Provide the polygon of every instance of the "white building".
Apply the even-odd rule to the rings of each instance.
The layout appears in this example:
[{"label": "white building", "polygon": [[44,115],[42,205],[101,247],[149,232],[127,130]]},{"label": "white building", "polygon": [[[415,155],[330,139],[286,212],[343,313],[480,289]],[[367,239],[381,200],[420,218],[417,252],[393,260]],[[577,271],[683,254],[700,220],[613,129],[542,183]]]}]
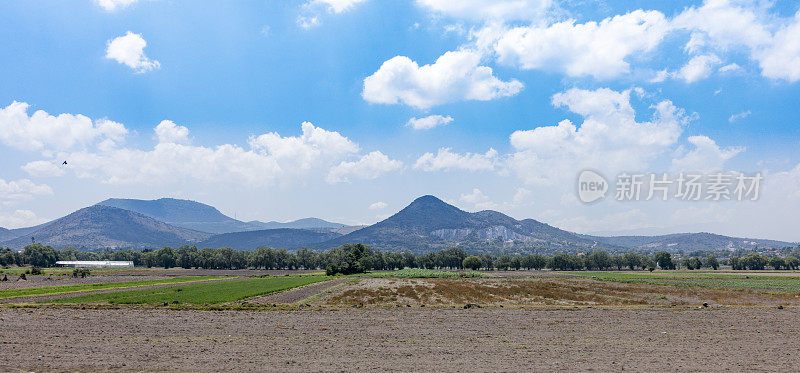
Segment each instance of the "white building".
[{"label": "white building", "polygon": [[55,266],[70,267],[83,268],[87,267],[98,268],[102,267],[109,268],[133,268],[134,266],[133,261],[57,261]]}]

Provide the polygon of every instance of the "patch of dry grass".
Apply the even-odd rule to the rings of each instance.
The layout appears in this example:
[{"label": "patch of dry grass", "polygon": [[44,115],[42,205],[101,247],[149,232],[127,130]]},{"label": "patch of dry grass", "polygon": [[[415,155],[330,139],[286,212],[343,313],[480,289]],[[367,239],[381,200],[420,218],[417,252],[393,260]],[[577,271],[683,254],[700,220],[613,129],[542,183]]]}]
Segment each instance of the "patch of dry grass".
[{"label": "patch of dry grass", "polygon": [[711,304],[752,306],[757,305],[800,304],[800,294],[780,294],[750,290],[720,289],[608,282],[589,279],[559,278],[484,278],[384,279],[369,278],[343,287],[325,299],[325,303],[332,305],[349,305],[362,303],[366,305],[389,305],[398,304],[421,305],[449,305],[471,303],[490,305],[607,305],[611,306],[650,305],[669,306],[698,305],[706,302]]}]

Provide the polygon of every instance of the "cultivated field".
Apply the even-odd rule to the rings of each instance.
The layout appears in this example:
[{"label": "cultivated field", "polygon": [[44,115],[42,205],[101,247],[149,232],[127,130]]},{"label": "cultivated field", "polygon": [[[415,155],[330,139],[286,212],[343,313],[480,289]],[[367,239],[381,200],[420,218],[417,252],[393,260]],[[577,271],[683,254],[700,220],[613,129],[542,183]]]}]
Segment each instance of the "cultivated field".
[{"label": "cultivated field", "polygon": [[542,371],[556,369],[582,370],[687,371],[751,370],[798,371],[800,362],[795,342],[800,338],[800,272],[663,271],[605,272],[502,271],[474,272],[411,270],[330,277],[318,272],[150,270],[97,272],[84,279],[47,280],[42,276],[29,276],[30,286],[18,286],[19,281],[0,283],[0,344],[0,371],[125,370],[194,370],[340,371],[363,370],[417,371]]}]

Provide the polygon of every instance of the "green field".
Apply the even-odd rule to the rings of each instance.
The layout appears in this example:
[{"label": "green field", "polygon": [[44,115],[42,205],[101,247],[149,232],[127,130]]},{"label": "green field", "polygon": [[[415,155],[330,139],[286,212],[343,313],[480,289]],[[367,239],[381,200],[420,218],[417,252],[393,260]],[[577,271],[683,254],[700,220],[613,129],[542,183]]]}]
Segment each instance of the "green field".
[{"label": "green field", "polygon": [[479,272],[473,271],[463,271],[459,272],[453,271],[445,271],[425,269],[408,268],[400,270],[383,272],[373,272],[363,275],[368,277],[391,278],[448,278],[471,277],[484,277],[485,275]]},{"label": "green field", "polygon": [[136,287],[155,285],[183,283],[222,279],[227,278],[223,276],[183,276],[167,279],[139,281],[133,281],[89,284],[71,285],[29,288],[0,290],[0,299],[4,299],[20,297],[61,294],[66,293],[92,291],[97,290]]},{"label": "green field", "polygon": [[619,272],[572,272],[579,276],[590,276],[597,280],[638,284],[684,286],[692,286],[727,289],[747,289],[767,291],[790,292],[800,292],[800,277],[790,276],[746,275],[732,273],[682,272],[640,273],[642,274]]},{"label": "green field", "polygon": [[227,281],[211,283],[170,287],[166,288],[86,295],[50,301],[49,303],[80,303],[107,302],[113,304],[154,304],[177,301],[181,303],[198,304],[213,304],[231,302],[311,284],[331,279],[327,276],[284,276],[280,277],[269,277],[253,279]]}]

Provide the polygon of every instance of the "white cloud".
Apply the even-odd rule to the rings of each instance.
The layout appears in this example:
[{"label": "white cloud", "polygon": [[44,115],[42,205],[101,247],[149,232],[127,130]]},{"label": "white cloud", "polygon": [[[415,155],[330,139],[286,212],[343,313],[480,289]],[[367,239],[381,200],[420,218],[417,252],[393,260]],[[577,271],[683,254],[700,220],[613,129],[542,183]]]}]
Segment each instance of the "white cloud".
[{"label": "white cloud", "polygon": [[604,19],[600,22],[591,22],[576,24],[574,20],[565,21],[546,26],[530,26],[513,28],[503,33],[493,45],[500,63],[516,66],[522,69],[537,69],[560,72],[572,77],[589,76],[599,79],[614,78],[630,71],[628,57],[653,50],[662,40],[669,30],[669,24],[664,15],[657,11],[647,11],[637,10],[626,14]]},{"label": "white cloud", "polygon": [[533,192],[527,189],[523,188],[519,187],[521,188],[517,188],[512,200],[514,204],[519,205],[525,204],[529,199],[532,196]]},{"label": "white cloud", "polygon": [[369,207],[370,210],[376,210],[383,209],[389,206],[388,205],[388,204],[384,202],[380,201],[378,202],[372,203]]},{"label": "white cloud", "polygon": [[178,125],[173,122],[168,120],[164,120],[157,125],[154,130],[156,134],[159,143],[166,143],[185,144],[189,143],[189,137],[188,139],[189,131],[187,127]]},{"label": "white cloud", "polygon": [[720,67],[718,71],[723,73],[730,72],[738,71],[742,70],[742,67],[735,63],[731,63],[724,66]]},{"label": "white cloud", "polygon": [[717,145],[715,141],[705,136],[691,136],[687,139],[695,148],[680,158],[673,159],[672,164],[672,169],[677,172],[710,172],[723,171],[724,163],[744,150],[744,148],[738,147],[722,148]]},{"label": "white cloud", "polygon": [[125,8],[139,0],[95,0],[95,3],[107,11],[113,11],[119,8]]},{"label": "white cloud", "polygon": [[800,11],[794,17],[787,19],[769,12],[772,2],[755,2],[720,0],[708,0],[698,7],[691,7],[675,17],[672,22],[675,28],[692,31],[692,37],[690,41],[702,39],[704,43],[693,43],[692,50],[696,51],[703,48],[708,48],[725,52],[738,49],[743,49],[749,52],[750,58],[759,64],[763,76],[774,79],[780,79],[792,82],[800,81]]},{"label": "white cloud", "polygon": [[439,126],[447,125],[453,121],[453,118],[449,116],[435,115],[425,117],[421,118],[411,118],[406,124],[407,127],[411,127],[416,130],[420,130],[429,129]]},{"label": "white cloud", "polygon": [[795,15],[794,20],[786,27],[775,33],[770,45],[755,53],[762,71],[762,75],[769,78],[786,80],[790,82],[797,82],[800,78],[800,10]]},{"label": "white cloud", "polygon": [[689,62],[680,69],[676,75],[688,83],[692,83],[699,80],[709,77],[715,66],[719,65],[722,61],[717,56],[712,54],[713,55],[702,55],[693,57]]},{"label": "white cloud", "polygon": [[391,159],[379,151],[374,151],[365,155],[361,159],[352,162],[344,161],[331,169],[326,179],[329,183],[348,182],[350,177],[362,179],[374,179],[387,172],[393,171],[402,167],[402,162]]},{"label": "white cloud", "polygon": [[520,130],[511,134],[510,143],[516,152],[509,156],[507,165],[529,184],[551,184],[558,180],[563,182],[574,178],[580,169],[591,168],[612,174],[624,170],[630,171],[644,169],[650,161],[663,154],[675,145],[687,120],[682,111],[666,100],[653,105],[655,113],[649,122],[637,122],[630,101],[630,90],[619,92],[604,88],[592,91],[573,88],[553,96],[553,105],[566,107],[571,111],[584,117],[583,123],[579,127],[568,120],[563,120],[555,126],[544,126],[529,130]]},{"label": "white cloud", "polygon": [[9,229],[17,228],[34,226],[45,222],[45,219],[38,218],[34,212],[29,210],[16,210],[12,213],[0,213],[0,227],[11,228]]},{"label": "white cloud", "polygon": [[297,24],[302,28],[308,30],[321,24],[321,22],[318,16],[299,16],[297,19]]},{"label": "white cloud", "polygon": [[427,172],[436,171],[458,170],[475,171],[489,171],[494,170],[497,162],[498,154],[496,150],[490,148],[485,154],[473,153],[467,153],[461,154],[452,152],[449,148],[440,148],[436,154],[428,152],[419,157],[413,167]]},{"label": "white cloud", "polygon": [[25,200],[37,195],[52,195],[53,191],[52,188],[44,184],[36,184],[28,179],[23,179],[8,181],[0,179],[0,200],[4,201],[13,200]]},{"label": "white cloud", "polygon": [[124,36],[117,37],[111,40],[107,43],[106,58],[111,59],[126,65],[138,73],[143,73],[160,68],[160,63],[155,60],[150,60],[144,53],[144,49],[148,43],[143,38],[141,34],[135,34],[128,30]]},{"label": "white cloud", "polygon": [[747,117],[751,114],[751,110],[747,110],[736,114],[734,114],[729,117],[729,121],[730,123],[743,119]]},{"label": "white cloud", "polygon": [[472,193],[466,194],[461,194],[459,200],[460,202],[472,204],[477,209],[482,210],[493,209],[497,209],[499,206],[491,201],[484,193],[477,188],[474,188]]},{"label": "white cloud", "polygon": [[330,12],[337,13],[341,13],[352,9],[356,5],[365,1],[366,0],[314,0],[311,2],[327,7]]},{"label": "white cloud", "polygon": [[362,96],[367,102],[385,104],[403,104],[421,109],[425,109],[438,105],[459,101],[469,100],[488,101],[496,98],[516,95],[523,88],[523,84],[517,80],[503,81],[495,77],[491,68],[486,66],[480,66],[481,55],[475,51],[460,50],[447,52],[436,60],[434,64],[421,66],[405,56],[396,56],[384,62],[378,71],[365,79]]},{"label": "white cloud", "polygon": [[[302,135],[285,137],[273,132],[251,137],[248,141],[249,149],[233,144],[221,144],[213,147],[192,145],[188,143],[189,129],[164,120],[155,130],[159,141],[152,149],[120,148],[98,148],[69,152],[60,152],[51,159],[30,162],[22,168],[32,174],[62,174],[66,171],[73,173],[80,178],[96,179],[108,184],[129,184],[156,185],[197,181],[206,183],[244,185],[251,187],[267,186],[279,184],[292,185],[305,182],[315,175],[329,175],[330,180],[345,181],[350,177],[369,179],[401,166],[401,162],[390,160],[380,152],[373,152],[354,162],[344,161],[358,154],[359,146],[341,134],[317,127],[308,122],[302,123]],[[70,163],[57,172],[56,166],[62,158]]]},{"label": "white cloud", "polygon": [[68,165],[64,165],[60,162],[56,161],[34,161],[28,163],[21,167],[25,172],[32,176],[37,177],[44,177],[61,176],[65,174],[64,168]]},{"label": "white cloud", "polygon": [[508,21],[519,20],[532,20],[540,18],[546,14],[553,6],[553,0],[461,0],[457,1],[447,0],[415,0],[419,6],[440,14],[452,17],[474,20]]},{"label": "white cloud", "polygon": [[14,101],[8,107],[0,109],[0,142],[8,146],[23,150],[59,151],[69,149],[79,145],[83,146],[92,144],[99,141],[114,144],[121,141],[128,131],[122,124],[103,119],[93,121],[89,118],[80,114],[76,115],[66,113],[53,116],[40,109],[29,116],[27,112],[30,105],[26,103]]}]

